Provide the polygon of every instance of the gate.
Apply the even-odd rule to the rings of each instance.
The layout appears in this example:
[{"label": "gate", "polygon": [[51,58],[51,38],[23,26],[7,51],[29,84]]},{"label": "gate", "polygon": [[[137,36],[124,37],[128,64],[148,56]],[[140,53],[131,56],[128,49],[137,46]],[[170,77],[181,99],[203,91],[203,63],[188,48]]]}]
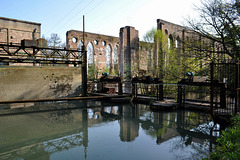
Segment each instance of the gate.
[{"label": "gate", "polygon": [[[237,112],[239,108],[239,75],[239,63],[211,63],[211,84],[215,83],[213,82],[218,82],[225,83],[225,91],[221,91],[212,85],[211,86],[211,113],[214,115],[221,115],[228,116],[235,115]],[[219,105],[220,99],[221,96],[225,97],[224,104],[225,105]]]}]

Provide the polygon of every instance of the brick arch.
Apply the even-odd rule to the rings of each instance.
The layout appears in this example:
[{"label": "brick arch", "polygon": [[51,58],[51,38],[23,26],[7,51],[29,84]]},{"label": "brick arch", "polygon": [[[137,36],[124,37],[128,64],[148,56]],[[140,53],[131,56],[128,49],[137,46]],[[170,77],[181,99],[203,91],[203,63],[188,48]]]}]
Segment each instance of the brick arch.
[{"label": "brick arch", "polygon": [[[84,37],[85,41],[85,45],[86,45],[90,42],[92,43],[94,50],[94,62],[97,66],[98,64],[99,69],[104,69],[102,68],[106,67],[106,48],[108,44],[111,46],[113,53],[114,46],[118,44],[119,44],[119,38],[117,37],[109,36],[100,34],[96,34],[87,32],[85,32]],[[74,30],[71,30],[67,32],[67,41],[66,39],[67,47],[70,49],[77,49],[77,45],[83,38],[83,32]],[[77,38],[77,43],[74,43],[70,40],[74,37]],[[104,46],[102,45],[102,41],[105,41],[106,45]],[[94,42],[95,40],[98,41],[98,44],[95,44]],[[111,66],[114,66],[113,61],[111,61]]]},{"label": "brick arch", "polygon": [[168,42],[170,46],[168,47],[173,48],[174,48],[174,38],[172,34],[169,34],[168,39],[169,37],[169,42]]}]

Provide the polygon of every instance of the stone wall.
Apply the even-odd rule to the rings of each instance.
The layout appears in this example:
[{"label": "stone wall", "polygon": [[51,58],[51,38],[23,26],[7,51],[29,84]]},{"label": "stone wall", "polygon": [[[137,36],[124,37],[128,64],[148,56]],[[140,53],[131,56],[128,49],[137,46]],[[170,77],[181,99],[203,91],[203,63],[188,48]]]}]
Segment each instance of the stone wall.
[{"label": "stone wall", "polygon": [[48,67],[23,67],[17,66],[19,67],[9,66],[2,66],[0,69],[0,79],[1,77],[0,86],[0,101],[28,100],[31,99],[48,99],[78,96],[82,95],[82,68],[52,67],[54,66]]}]

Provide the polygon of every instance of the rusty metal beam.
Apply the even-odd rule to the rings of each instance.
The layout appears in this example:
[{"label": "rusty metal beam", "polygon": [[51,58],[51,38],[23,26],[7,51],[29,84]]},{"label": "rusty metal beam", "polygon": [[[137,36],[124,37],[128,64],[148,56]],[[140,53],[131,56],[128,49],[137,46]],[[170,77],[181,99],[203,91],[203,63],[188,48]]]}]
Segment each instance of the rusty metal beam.
[{"label": "rusty metal beam", "polygon": [[[8,61],[11,59],[12,61],[16,60],[21,61],[25,61],[25,59],[32,61],[34,60],[32,59],[36,59],[39,61],[50,61],[51,63],[58,62],[62,61],[62,63],[69,63],[67,62],[80,64],[82,63],[83,53],[81,50],[72,50],[64,48],[65,49],[53,48],[47,48],[31,46],[13,45],[4,44],[0,44],[0,51],[1,61]],[[52,60],[56,58],[58,59],[56,60]]]}]

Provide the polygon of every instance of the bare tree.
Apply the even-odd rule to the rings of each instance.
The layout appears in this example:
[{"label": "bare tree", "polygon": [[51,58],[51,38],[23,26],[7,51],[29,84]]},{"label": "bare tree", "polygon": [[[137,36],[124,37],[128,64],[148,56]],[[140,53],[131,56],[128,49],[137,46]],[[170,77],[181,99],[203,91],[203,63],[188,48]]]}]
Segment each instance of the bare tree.
[{"label": "bare tree", "polygon": [[61,39],[58,35],[59,34],[53,33],[52,33],[50,38],[47,38],[48,44],[50,47],[56,48],[61,47],[62,40]]},{"label": "bare tree", "polygon": [[206,1],[202,1],[202,5],[200,7],[196,7],[196,9],[199,13],[199,15],[200,15],[198,19],[189,19],[187,20],[191,28],[202,35],[204,37],[211,40],[217,43],[222,45],[223,51],[234,59],[240,59],[240,1],[238,0],[208,0]]}]

